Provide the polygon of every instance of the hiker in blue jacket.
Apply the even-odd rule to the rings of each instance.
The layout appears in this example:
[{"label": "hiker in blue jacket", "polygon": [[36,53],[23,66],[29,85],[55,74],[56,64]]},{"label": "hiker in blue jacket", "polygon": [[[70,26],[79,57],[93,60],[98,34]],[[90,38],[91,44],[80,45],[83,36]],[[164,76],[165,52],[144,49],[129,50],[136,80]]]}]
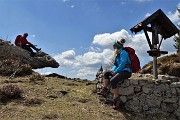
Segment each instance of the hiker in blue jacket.
[{"label": "hiker in blue jacket", "polygon": [[131,62],[128,54],[126,50],[124,50],[123,44],[125,43],[125,39],[122,39],[115,41],[113,45],[114,51],[114,56],[115,58],[114,65],[111,70],[108,70],[104,72],[104,76],[103,85],[104,86],[100,91],[98,94],[103,95],[105,96],[108,92],[109,91],[108,88],[109,82],[112,88],[112,92],[114,96],[113,101],[113,108],[116,109],[118,108],[121,101],[119,97],[118,90],[118,82],[119,82],[131,77],[131,70],[130,66]]}]

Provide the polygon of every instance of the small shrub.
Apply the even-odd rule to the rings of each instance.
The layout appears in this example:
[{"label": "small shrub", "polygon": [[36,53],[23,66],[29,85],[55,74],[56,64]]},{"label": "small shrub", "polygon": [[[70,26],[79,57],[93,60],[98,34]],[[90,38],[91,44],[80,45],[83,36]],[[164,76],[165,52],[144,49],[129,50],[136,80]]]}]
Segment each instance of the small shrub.
[{"label": "small shrub", "polygon": [[24,105],[28,106],[37,105],[41,105],[43,101],[42,99],[36,98],[31,98],[27,100],[26,100],[24,104]]},{"label": "small shrub", "polygon": [[170,67],[169,71],[168,72],[169,75],[174,76],[180,77],[180,63],[173,63]]},{"label": "small shrub", "polygon": [[53,113],[46,115],[41,119],[45,120],[43,119],[49,119],[47,120],[51,119],[54,120],[58,119],[58,115],[56,114],[51,114]]},{"label": "small shrub", "polygon": [[19,76],[31,75],[33,71],[32,72],[32,67],[28,64],[22,64],[16,69],[17,71],[16,75],[17,74]]},{"label": "small shrub", "polygon": [[45,82],[45,77],[40,75],[41,74],[37,74],[33,75],[29,78],[30,82],[38,84],[38,83],[42,83],[41,84]]},{"label": "small shrub", "polygon": [[16,85],[5,85],[7,86],[3,86],[0,90],[1,99],[0,99],[2,102],[6,102],[10,100],[15,99],[22,98],[22,93],[23,93],[22,89],[21,89]]},{"label": "small shrub", "polygon": [[26,64],[20,62],[20,60],[10,59],[2,59],[4,60],[0,61],[0,71],[1,75],[5,76],[9,76],[15,72],[16,70],[16,75],[21,76],[28,75],[32,74],[32,69],[30,65]]},{"label": "small shrub", "polygon": [[169,70],[170,66],[170,64],[164,64],[159,67],[160,74],[167,74]]}]

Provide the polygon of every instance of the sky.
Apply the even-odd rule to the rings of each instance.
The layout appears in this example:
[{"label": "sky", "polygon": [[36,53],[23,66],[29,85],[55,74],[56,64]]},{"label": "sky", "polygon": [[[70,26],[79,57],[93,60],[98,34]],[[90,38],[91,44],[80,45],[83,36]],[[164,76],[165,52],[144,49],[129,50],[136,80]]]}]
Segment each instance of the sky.
[{"label": "sky", "polygon": [[[112,46],[114,41],[121,38],[125,38],[126,42],[124,46],[130,46],[135,49],[141,63],[141,67],[150,61],[152,61],[152,57],[147,54],[149,47],[147,41],[143,32],[133,33],[129,30],[134,26],[159,9],[161,9],[176,27],[180,22],[178,15],[177,8],[180,8],[180,0],[0,0],[0,38],[6,40],[10,40],[12,44],[17,35],[22,34],[26,32],[29,33],[27,40],[34,44],[53,57],[60,64],[60,68],[49,68],[37,69],[36,71],[42,74],[57,73],[66,77],[86,79],[91,80],[95,79],[95,75],[101,66],[105,67],[110,63],[113,55],[113,48]],[[163,40],[160,50],[168,51],[168,54],[172,54],[176,52],[176,50],[173,46],[174,42],[173,37]]]}]

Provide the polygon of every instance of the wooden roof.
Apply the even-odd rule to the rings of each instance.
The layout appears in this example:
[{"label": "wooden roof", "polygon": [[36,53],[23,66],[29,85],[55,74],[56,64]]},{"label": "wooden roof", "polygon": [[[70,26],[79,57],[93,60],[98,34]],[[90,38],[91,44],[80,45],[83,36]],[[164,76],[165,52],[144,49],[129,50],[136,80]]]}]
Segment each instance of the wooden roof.
[{"label": "wooden roof", "polygon": [[170,20],[163,12],[160,8],[159,10],[158,10],[150,16],[145,19],[141,22],[136,25],[132,28],[130,29],[131,31],[136,33],[142,31],[140,30],[144,30],[144,29],[149,26],[146,26],[150,24],[152,25],[154,23],[158,24],[158,25],[160,29],[159,34],[161,34],[164,39],[168,38],[174,35],[179,32],[179,30]]}]

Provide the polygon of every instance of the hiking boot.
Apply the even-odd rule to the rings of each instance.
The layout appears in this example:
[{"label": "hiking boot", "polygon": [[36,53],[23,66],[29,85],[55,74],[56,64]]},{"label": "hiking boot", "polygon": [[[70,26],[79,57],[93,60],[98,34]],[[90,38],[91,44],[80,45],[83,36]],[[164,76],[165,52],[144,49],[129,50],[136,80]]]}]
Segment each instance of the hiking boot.
[{"label": "hiking boot", "polygon": [[109,92],[110,91],[106,88],[104,87],[98,92],[96,93],[99,95],[101,95],[106,96]]},{"label": "hiking boot", "polygon": [[41,50],[41,48],[36,48],[36,50],[37,52]]},{"label": "hiking boot", "polygon": [[119,96],[113,100],[113,109],[117,110],[120,106],[120,105],[124,104],[123,103]]}]

